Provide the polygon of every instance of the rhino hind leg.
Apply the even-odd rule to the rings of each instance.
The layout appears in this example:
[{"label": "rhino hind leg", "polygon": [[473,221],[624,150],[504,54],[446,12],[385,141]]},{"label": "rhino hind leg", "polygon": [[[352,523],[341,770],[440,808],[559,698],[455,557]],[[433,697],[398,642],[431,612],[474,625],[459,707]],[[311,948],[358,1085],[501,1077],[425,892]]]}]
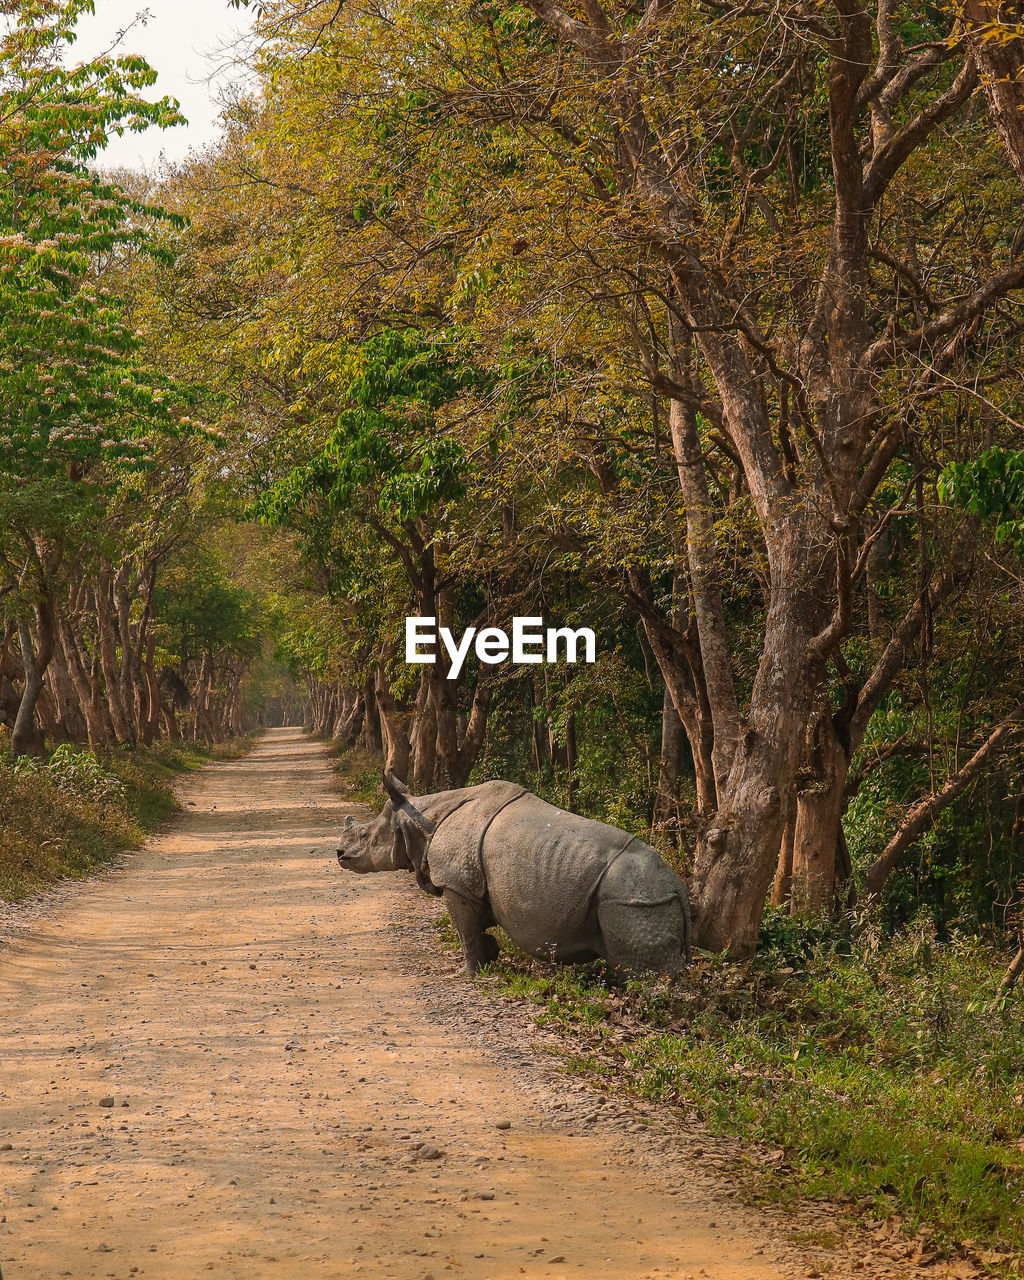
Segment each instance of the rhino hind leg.
[{"label": "rhino hind leg", "polygon": [[686,937],[686,920],[679,900],[675,897],[665,902],[650,904],[634,901],[627,902],[610,899],[599,901],[597,912],[608,962],[611,968],[636,973],[647,972],[674,975],[682,969]]},{"label": "rhino hind leg", "polygon": [[485,932],[486,928],[495,922],[488,906],[474,903],[449,889],[444,889],[442,897],[453,925],[461,940],[466,963],[466,971],[471,974],[476,972],[480,966],[496,959],[499,953],[498,941]]}]

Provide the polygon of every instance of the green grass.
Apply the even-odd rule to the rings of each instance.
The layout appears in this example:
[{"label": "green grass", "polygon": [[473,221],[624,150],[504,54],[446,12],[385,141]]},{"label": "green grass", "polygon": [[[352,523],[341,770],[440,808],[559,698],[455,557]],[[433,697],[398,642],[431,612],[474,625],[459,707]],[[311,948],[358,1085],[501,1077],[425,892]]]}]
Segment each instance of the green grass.
[{"label": "green grass", "polygon": [[241,738],[209,750],[190,743],[164,742],[130,751],[116,750],[95,755],[81,748],[62,748],[44,765],[18,760],[0,752],[0,901],[18,901],[64,878],[82,878],[136,845],[178,809],[171,785],[174,778],[212,760],[236,757],[251,748],[251,739]]},{"label": "green grass", "polygon": [[652,978],[616,984],[597,966],[555,969],[513,953],[491,966],[484,989],[538,1005],[538,1020],[566,1033],[568,1069],[619,1083],[641,1097],[685,1105],[713,1131],[741,1139],[750,1154],[748,1176],[760,1192],[783,1201],[814,1195],[851,1203],[881,1219],[895,1219],[908,1231],[923,1231],[939,1250],[950,1253],[967,1240],[1006,1275],[1020,1275],[1024,1238],[1024,1010],[1019,1002],[996,999],[996,986],[1007,959],[973,938],[938,943],[927,924],[885,942],[870,934],[840,950],[821,933],[797,956],[771,948],[743,968],[705,957],[676,983]]}]

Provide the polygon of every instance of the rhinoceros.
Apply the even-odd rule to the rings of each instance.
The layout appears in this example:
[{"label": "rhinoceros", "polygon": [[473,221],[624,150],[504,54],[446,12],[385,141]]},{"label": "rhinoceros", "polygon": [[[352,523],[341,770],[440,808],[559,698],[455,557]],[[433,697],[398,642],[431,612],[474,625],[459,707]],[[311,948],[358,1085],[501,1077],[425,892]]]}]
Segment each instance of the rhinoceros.
[{"label": "rhinoceros", "polygon": [[347,816],[337,855],[342,868],[358,873],[410,870],[423,890],[442,897],[462,942],[468,973],[499,955],[498,943],[485,931],[497,923],[523,951],[557,962],[578,962],[602,958],[613,968],[634,972],[674,973],[691,958],[689,905],[684,883],[649,845],[615,827],[556,808],[515,784],[500,780],[414,798],[395,776],[383,775],[388,804],[375,820],[360,825]]}]

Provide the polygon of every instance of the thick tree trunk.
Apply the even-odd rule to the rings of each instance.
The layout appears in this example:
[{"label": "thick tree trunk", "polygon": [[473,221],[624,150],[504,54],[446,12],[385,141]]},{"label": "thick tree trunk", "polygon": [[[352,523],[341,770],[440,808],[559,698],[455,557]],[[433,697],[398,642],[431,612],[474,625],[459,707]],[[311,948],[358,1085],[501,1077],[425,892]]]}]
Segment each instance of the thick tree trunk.
[{"label": "thick tree trunk", "polygon": [[58,627],[56,643],[63,661],[65,670],[74,689],[77,702],[81,712],[85,734],[91,748],[95,748],[93,726],[91,722],[88,680],[83,669],[80,655],[71,633],[71,628],[62,615]]},{"label": "thick tree trunk", "polygon": [[134,745],[135,736],[122,702],[120,675],[117,652],[117,636],[110,605],[111,573],[108,566],[101,574],[94,588],[94,596],[99,642],[98,646],[107,706],[117,741],[122,745]]},{"label": "thick tree trunk", "polygon": [[330,739],[336,743],[344,743],[344,726],[350,712],[350,702],[348,690],[339,690],[337,694],[334,713],[330,730]]},{"label": "thick tree trunk", "polygon": [[16,756],[30,752],[41,754],[44,746],[41,732],[36,723],[36,706],[43,688],[44,677],[54,652],[55,634],[55,622],[51,601],[43,599],[35,607],[36,628],[37,636],[34,644],[31,629],[27,621],[18,621],[18,635],[24,673],[24,684],[20,704],[12,732],[12,750]]},{"label": "thick tree trunk", "polygon": [[71,674],[65,653],[60,638],[59,625],[55,632],[55,644],[48,675],[48,679],[57,711],[58,734],[66,741],[75,742],[87,741],[88,735],[87,725],[81,700]]},{"label": "thick tree trunk", "polygon": [[319,722],[315,731],[326,737],[332,736],[336,718],[338,714],[339,702],[336,688],[332,686],[321,686],[321,707],[319,715]]},{"label": "thick tree trunk", "polygon": [[437,743],[438,731],[437,719],[431,694],[429,677],[424,667],[417,693],[411,742],[413,789],[414,793],[420,795],[429,793],[435,789],[438,757]]},{"label": "thick tree trunk", "polygon": [[659,761],[658,789],[652,819],[656,825],[679,822],[679,812],[678,789],[684,755],[684,728],[667,687],[663,699]]},{"label": "thick tree trunk", "polygon": [[456,780],[459,770],[458,691],[457,683],[446,679],[447,664],[439,663],[429,669],[431,705],[436,726],[437,759],[437,780],[440,788],[460,786]]},{"label": "thick tree trunk", "polygon": [[337,717],[332,737],[334,741],[348,747],[354,746],[360,735],[365,711],[362,690],[355,688],[346,688],[343,695],[341,710]]},{"label": "thick tree trunk", "polygon": [[161,714],[161,701],[159,687],[154,663],[155,653],[155,638],[151,633],[147,639],[145,659],[143,666],[146,690],[145,712],[142,725],[142,740],[146,746],[150,746],[160,732]]},{"label": "thick tree trunk", "polygon": [[798,791],[792,857],[791,912],[794,917],[812,916],[831,911],[835,901],[835,889],[838,876],[837,853],[849,761],[833,725],[831,716],[826,712],[816,722],[811,751],[813,782]]},{"label": "thick tree trunk", "polygon": [[751,746],[733,766],[722,809],[699,849],[694,873],[699,895],[699,923],[701,944],[712,951],[726,951],[739,959],[751,955],[756,948],[761,919],[781,850],[787,787],[791,785],[793,766],[784,742]]},{"label": "thick tree trunk", "polygon": [[391,691],[382,668],[378,669],[376,681],[376,703],[379,710],[384,741],[385,770],[404,782],[408,782],[411,750],[409,736],[409,712],[401,709]]},{"label": "thick tree trunk", "polygon": [[[483,673],[477,683],[472,707],[460,745],[459,758],[459,781],[455,784],[461,786],[466,784],[483,748],[492,697],[492,687]],[[575,752],[575,736],[573,736],[573,749]]]},{"label": "thick tree trunk", "polygon": [[364,695],[360,689],[353,689],[351,706],[343,728],[343,739],[348,746],[354,746],[359,739],[366,714],[366,708]]},{"label": "thick tree trunk", "polygon": [[349,745],[346,741],[346,728],[350,721],[354,699],[354,692],[347,688],[337,690],[335,709],[330,734],[331,740],[340,745]]},{"label": "thick tree trunk", "polygon": [[102,727],[100,736],[103,743],[108,745],[117,742],[117,737],[110,711],[109,703],[105,696],[100,656],[97,652],[92,658],[90,679],[91,697],[91,708],[90,713]]},{"label": "thick tree trunk", "polygon": [[483,747],[491,699],[491,688],[485,672],[481,672],[475,689],[471,713],[464,726],[460,726],[458,707],[458,683],[445,678],[446,665],[439,663],[429,669],[431,703],[436,720],[439,775],[436,782],[442,787],[460,787],[464,785]]},{"label": "thick tree trunk", "polygon": [[180,727],[174,710],[160,702],[160,717],[164,732],[169,741],[180,741],[182,736]]},{"label": "thick tree trunk", "polygon": [[322,683],[319,679],[312,678],[308,684],[310,705],[309,730],[315,734],[320,734],[322,730],[324,691]]},{"label": "thick tree trunk", "polygon": [[8,621],[0,646],[0,723],[13,727],[21,699],[15,690],[13,681],[19,673],[17,663],[14,657],[14,645],[17,639],[17,628],[15,623]]},{"label": "thick tree trunk", "polygon": [[245,727],[241,696],[241,687],[244,676],[244,670],[236,673],[232,679],[226,710],[226,722],[228,731],[236,736],[244,733]]},{"label": "thick tree trunk", "polygon": [[803,748],[806,727],[816,693],[810,677],[809,649],[812,639],[812,605],[800,602],[792,584],[801,580],[800,566],[795,561],[787,572],[781,563],[775,570],[778,577],[766,624],[766,639],[752,693],[745,731],[734,758],[713,826],[698,847],[694,878],[697,893],[699,937],[703,946],[744,958],[756,949],[761,918],[777,866]]},{"label": "thick tree trunk", "polygon": [[44,749],[46,740],[55,741],[63,737],[57,706],[52,694],[50,684],[50,678],[53,668],[52,658],[35,707],[36,722],[42,738]]},{"label": "thick tree trunk", "polygon": [[87,667],[88,655],[69,621],[61,615],[58,639],[84,716],[89,747],[94,750],[110,745],[112,734],[109,723],[102,713],[98,666],[94,665],[91,679]]},{"label": "thick tree trunk", "polygon": [[780,853],[770,899],[773,906],[781,906],[789,901],[792,887],[794,858],[795,812],[791,812],[785,825]]},{"label": "thick tree trunk", "polygon": [[12,731],[12,749],[15,755],[33,754],[41,755],[43,750],[42,735],[35,721],[36,704],[42,689],[43,681],[34,655],[31,634],[27,624],[20,621],[18,628],[23,664],[23,687]]},{"label": "thick tree trunk", "polygon": [[363,690],[364,718],[360,741],[363,749],[373,754],[380,753],[383,749],[380,714],[376,699],[375,680],[372,676],[366,680]]},{"label": "thick tree trunk", "polygon": [[211,747],[216,741],[216,733],[211,719],[210,710],[213,677],[212,666],[212,659],[209,653],[204,652],[201,662],[195,699],[195,718],[194,737],[197,741],[202,737]]}]

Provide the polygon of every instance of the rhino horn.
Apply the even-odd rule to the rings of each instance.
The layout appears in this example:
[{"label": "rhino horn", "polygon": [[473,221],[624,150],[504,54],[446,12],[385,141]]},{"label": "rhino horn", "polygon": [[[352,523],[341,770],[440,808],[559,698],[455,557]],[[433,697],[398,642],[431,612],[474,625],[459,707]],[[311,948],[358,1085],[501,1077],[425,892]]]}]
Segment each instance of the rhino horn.
[{"label": "rhino horn", "polygon": [[407,787],[394,775],[385,770],[382,774],[383,789],[390,800],[397,806],[408,800],[410,793]]}]

